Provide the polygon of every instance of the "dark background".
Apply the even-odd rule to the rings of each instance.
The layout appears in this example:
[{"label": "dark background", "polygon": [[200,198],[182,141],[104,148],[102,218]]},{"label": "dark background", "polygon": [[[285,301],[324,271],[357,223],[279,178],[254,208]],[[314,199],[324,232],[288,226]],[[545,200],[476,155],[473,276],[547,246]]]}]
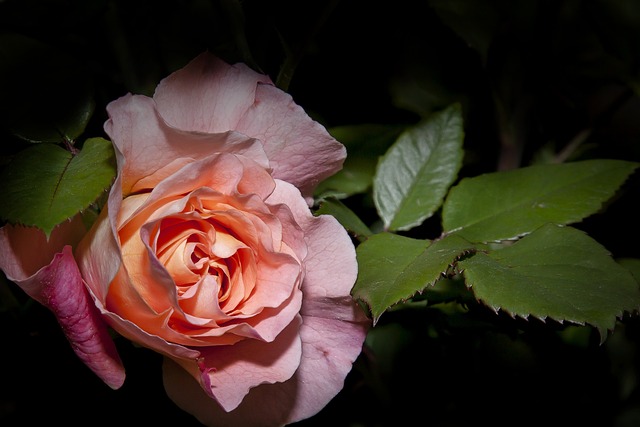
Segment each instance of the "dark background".
[{"label": "dark background", "polygon": [[[95,110],[84,135],[102,137],[106,103],[128,92],[151,95],[157,82],[207,48],[230,62],[242,61],[271,76],[307,112],[328,127],[357,124],[408,124],[455,101],[462,103],[465,116],[465,163],[460,176],[520,167],[559,153],[566,159],[609,158],[640,161],[640,6],[635,1],[546,1],[452,0],[373,2],[361,0],[325,1],[296,1],[0,0],[0,34],[18,34],[34,38],[69,56],[94,83]],[[513,319],[472,305],[467,312],[450,315],[436,309],[400,310],[384,314],[339,395],[317,416],[298,424],[302,426],[359,426],[586,425],[632,427],[640,425],[639,349],[640,325],[636,317],[625,316],[603,345],[593,330],[534,320]],[[76,358],[49,311],[28,299],[19,288],[6,281],[0,285],[0,426],[14,426],[62,423],[66,425],[167,424],[198,425],[192,417],[176,408],[163,392],[159,356],[119,338],[117,344],[127,370],[127,381],[119,391],[110,390]],[[619,257],[639,258],[637,216],[638,176],[633,176],[602,212],[577,225]],[[32,71],[16,81],[2,83],[26,91],[39,77],[55,71],[37,62]],[[26,145],[4,127],[0,132],[3,160]],[[366,194],[346,201],[365,218],[371,213]]]}]

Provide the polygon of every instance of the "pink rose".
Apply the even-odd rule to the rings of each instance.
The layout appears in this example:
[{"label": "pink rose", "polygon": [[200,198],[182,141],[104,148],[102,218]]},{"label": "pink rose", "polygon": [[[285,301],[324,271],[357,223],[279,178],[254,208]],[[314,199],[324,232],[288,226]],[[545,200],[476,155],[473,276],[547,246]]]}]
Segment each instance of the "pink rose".
[{"label": "pink rose", "polygon": [[[77,245],[73,256],[58,243],[37,265],[16,268],[29,255],[18,246],[33,237],[20,227],[4,226],[0,235],[3,257],[14,261],[0,266],[18,285],[41,283],[55,264],[79,270],[69,286],[62,277],[54,281],[58,290],[71,287],[74,301],[86,301],[92,328],[99,329],[102,320],[121,335],[166,356],[163,368],[165,388],[171,399],[206,425],[282,425],[307,418],[321,410],[339,391],[361,349],[370,321],[349,295],[358,273],[354,247],[343,227],[332,216],[314,216],[309,209],[316,184],[341,169],[346,150],[266,77],[239,63],[232,66],[206,52],[159,83],[153,98],[129,94],[109,104],[105,129],[115,146],[119,172],[101,216]],[[112,387],[118,388],[124,379],[123,368],[108,339],[96,333],[89,342],[89,354],[79,353],[83,360]],[[39,288],[29,294],[39,299]],[[75,346],[73,333],[66,334]],[[38,300],[50,307],[49,299]]]}]

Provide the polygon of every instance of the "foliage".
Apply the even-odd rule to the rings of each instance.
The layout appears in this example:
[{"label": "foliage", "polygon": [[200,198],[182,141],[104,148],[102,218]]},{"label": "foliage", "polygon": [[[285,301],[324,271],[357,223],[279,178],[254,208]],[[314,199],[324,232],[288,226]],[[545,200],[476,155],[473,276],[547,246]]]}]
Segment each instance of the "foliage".
[{"label": "foliage", "polygon": [[[638,250],[637,205],[640,158],[640,6],[632,1],[435,0],[381,4],[360,1],[326,2],[190,0],[184,2],[101,0],[82,1],[6,0],[0,3],[0,54],[1,220],[50,229],[78,212],[95,209],[115,176],[114,154],[102,130],[106,103],[128,92],[150,94],[158,81],[205,49],[265,72],[348,148],[344,168],[317,187],[315,213],[334,215],[353,236],[360,272],[352,293],[376,324],[341,394],[321,413],[300,425],[400,425],[420,418],[427,425],[523,424],[559,423],[631,426],[640,418],[640,254]],[[195,423],[167,401],[153,371],[161,368],[157,356],[118,342],[131,373],[125,388],[117,392],[103,390],[71,356],[52,319],[6,281],[0,284],[0,330],[7,345],[1,356],[3,372],[14,372],[1,394],[0,423],[18,425],[41,419],[32,410],[32,383],[43,384],[42,372],[31,373],[47,357],[47,382],[64,390],[43,398],[50,419],[65,420],[64,402],[77,400],[92,411],[104,413],[104,404],[114,407],[105,418],[116,421],[126,413],[134,421]],[[156,410],[143,414],[129,400],[142,392],[152,397]]]}]

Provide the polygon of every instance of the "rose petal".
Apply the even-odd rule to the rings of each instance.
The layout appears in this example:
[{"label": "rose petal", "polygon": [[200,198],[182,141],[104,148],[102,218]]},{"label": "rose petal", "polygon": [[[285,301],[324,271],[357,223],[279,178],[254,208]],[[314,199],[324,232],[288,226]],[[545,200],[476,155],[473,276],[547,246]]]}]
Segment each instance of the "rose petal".
[{"label": "rose petal", "polygon": [[[360,351],[368,326],[368,322],[358,323],[312,317],[307,317],[303,321],[300,333],[302,340],[302,357],[300,365],[293,377],[284,383],[264,384],[252,389],[235,410],[226,412],[206,395],[202,388],[188,373],[169,361],[165,361],[163,372],[165,388],[170,398],[182,409],[192,414],[204,425],[215,427],[236,426],[281,426],[308,418],[316,414],[343,388],[345,379]],[[349,298],[331,304],[344,317],[353,312],[353,303]],[[359,314],[354,313],[356,318],[360,318]]]},{"label": "rose petal", "polygon": [[266,168],[270,167],[261,143],[236,132],[213,134],[190,133],[171,128],[158,116],[153,99],[139,95],[126,95],[110,103],[107,107],[109,118],[104,127],[106,132],[111,138],[117,150],[121,152],[123,160],[119,159],[118,172],[122,179],[121,183],[123,192],[126,196],[130,193],[152,188],[164,178],[176,171],[185,164],[217,152],[223,152],[244,154]]},{"label": "rose petal", "polygon": [[[348,235],[342,226],[333,216],[322,215],[313,218],[305,228],[305,235],[308,246],[309,254],[305,260],[305,264],[307,272],[303,286],[306,301],[316,297],[340,297],[349,295],[357,277],[357,264],[354,247]],[[333,280],[325,280],[330,276]]]},{"label": "rose petal", "polygon": [[116,331],[126,338],[140,345],[154,350],[160,353],[173,358],[191,362],[195,365],[200,356],[200,352],[189,348],[179,344],[172,343],[154,334],[148,333],[135,324],[106,309],[98,300],[95,305],[101,310],[103,316]]},{"label": "rose petal", "polygon": [[61,253],[56,254],[51,264],[41,269],[33,276],[25,280],[20,280],[16,282],[25,292],[52,311],[76,354],[83,362],[111,388],[118,389],[124,383],[125,377],[124,368],[105,324],[89,295],[84,285],[70,246],[65,246]]},{"label": "rose petal", "polygon": [[211,54],[204,52],[184,67],[163,80],[157,88],[154,96],[160,116],[171,126],[188,131],[217,133],[234,130],[253,138],[261,140],[274,169],[274,177],[290,182],[299,188],[310,203],[314,188],[320,181],[340,170],[346,157],[346,149],[328,133],[324,127],[310,118],[302,108],[294,103],[290,95],[274,86],[269,76],[259,74],[243,64],[229,65]]},{"label": "rose petal", "polygon": [[311,197],[315,188],[319,182],[334,174],[342,168],[346,155],[346,148],[331,136],[323,126],[311,119],[301,107],[294,103],[290,95],[271,85],[261,84],[257,88],[256,101],[234,129],[251,137],[261,140],[273,168],[273,176],[298,187],[308,202],[312,202]]},{"label": "rose petal", "polygon": [[230,65],[205,51],[182,68],[161,81],[153,95],[161,116],[170,125],[183,130],[211,133],[220,133],[235,129],[238,122],[246,110],[254,103],[256,88],[259,82],[270,83],[270,77],[255,72],[243,64]]},{"label": "rose petal", "polygon": [[[221,193],[235,196],[238,192],[247,194],[254,193],[264,199],[273,191],[274,182],[267,170],[261,165],[243,156],[238,156],[230,154],[218,153],[204,158],[184,166],[170,177],[164,180],[155,187],[147,204],[150,205],[161,199],[188,193],[202,187],[208,187]],[[158,208],[156,203],[152,208]]]},{"label": "rose petal", "polygon": [[96,297],[97,301],[104,301],[108,291],[109,285],[117,273],[121,266],[120,248],[116,239],[114,236],[113,223],[115,215],[109,207],[105,207],[101,212],[98,218],[91,229],[79,244],[76,250],[76,258],[78,261],[78,266],[86,283],[92,294]]},{"label": "rose petal", "polygon": [[[340,297],[349,295],[357,276],[357,264],[354,246],[344,228],[333,216],[326,215],[314,216],[290,184],[277,180],[275,190],[266,201],[271,204],[285,203],[293,214],[296,222],[304,230],[305,239],[308,249],[308,255],[304,260],[306,271],[303,289],[305,296],[305,300],[311,296],[335,296]],[[332,280],[325,280],[330,276]]]},{"label": "rose petal", "polygon": [[236,408],[251,389],[262,384],[269,384],[283,382],[291,378],[299,365],[302,351],[300,338],[298,334],[300,325],[300,318],[298,317],[288,325],[272,343],[267,343],[257,340],[244,340],[232,346],[210,347],[202,349],[202,354],[204,363],[203,368],[209,372],[210,396],[216,399],[225,411],[230,411]]},{"label": "rose petal", "polygon": [[[312,416],[318,412],[343,389],[345,378],[351,370],[355,361],[361,352],[363,343],[369,328],[369,321],[358,312],[359,308],[354,308],[353,302],[349,297],[340,301],[334,300],[332,306],[331,318],[326,318],[303,315],[303,324],[300,332],[303,343],[303,358],[295,376],[296,404],[288,416],[287,423],[295,422]],[[332,317],[345,317],[351,314],[355,316],[350,322]],[[342,307],[338,308],[341,303]]]},{"label": "rose petal", "polygon": [[166,357],[163,366],[163,376],[164,386],[168,396],[181,409],[191,414],[203,425],[213,427],[269,427],[283,426],[295,402],[295,383],[291,381],[281,384],[263,385],[253,389],[243,400],[240,406],[231,412],[226,412],[217,402],[207,395],[197,381],[176,363]]},{"label": "rose petal", "polygon": [[192,377],[188,380],[183,376],[190,375],[182,367],[166,360],[163,366],[165,387],[169,396],[181,407],[181,401],[195,399],[202,400],[203,406],[194,414],[199,417],[198,413],[205,413],[211,410],[224,414],[237,408],[247,394],[251,395],[257,386],[261,387],[266,384],[281,383],[290,379],[299,365],[301,356],[301,342],[298,333],[300,324],[299,318],[283,331],[275,343],[266,344],[255,340],[245,340],[231,347],[209,348],[203,351],[205,364],[201,369],[208,370],[208,379],[210,383],[210,393],[206,392]]}]

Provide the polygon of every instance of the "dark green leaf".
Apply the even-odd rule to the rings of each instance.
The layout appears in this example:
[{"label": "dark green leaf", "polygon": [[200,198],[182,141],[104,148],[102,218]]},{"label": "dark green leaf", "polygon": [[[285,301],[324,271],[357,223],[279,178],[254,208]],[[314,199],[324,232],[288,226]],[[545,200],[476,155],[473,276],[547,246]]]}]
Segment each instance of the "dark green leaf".
[{"label": "dark green leaf", "polygon": [[109,187],[115,175],[115,164],[113,148],[110,142],[101,138],[92,138],[85,141],[81,151],[76,155],[55,145],[47,144],[39,144],[26,149],[19,153],[2,173],[0,177],[3,186],[0,190],[0,199],[4,201],[0,207],[0,217],[10,222],[39,227],[48,234],[58,224],[86,208],[100,196],[103,191]]},{"label": "dark green leaf", "polygon": [[513,239],[526,234],[548,222],[567,224],[577,222],[599,211],[637,167],[639,163],[617,160],[600,159],[560,164],[537,165],[509,171],[491,173],[461,180],[459,184],[453,187],[443,205],[443,230],[448,233],[455,232],[473,243]]},{"label": "dark green leaf", "polygon": [[419,225],[439,208],[450,186],[456,178],[462,163],[463,154],[462,147],[464,132],[461,108],[459,104],[454,104],[442,111],[432,114],[429,118],[404,132],[381,159],[378,165],[373,184],[374,202],[387,230],[407,230]]},{"label": "dark green leaf", "polygon": [[597,328],[604,341],[607,330],[613,330],[617,319],[625,312],[640,309],[640,292],[638,283],[629,271],[614,261],[606,249],[583,232],[571,227],[547,224],[511,245],[485,254],[480,252],[459,262],[458,266],[462,269],[467,284],[479,300],[496,311],[503,310],[511,315],[526,318],[533,316],[543,320],[549,318],[562,322],[567,321],[579,324],[589,324]]}]

